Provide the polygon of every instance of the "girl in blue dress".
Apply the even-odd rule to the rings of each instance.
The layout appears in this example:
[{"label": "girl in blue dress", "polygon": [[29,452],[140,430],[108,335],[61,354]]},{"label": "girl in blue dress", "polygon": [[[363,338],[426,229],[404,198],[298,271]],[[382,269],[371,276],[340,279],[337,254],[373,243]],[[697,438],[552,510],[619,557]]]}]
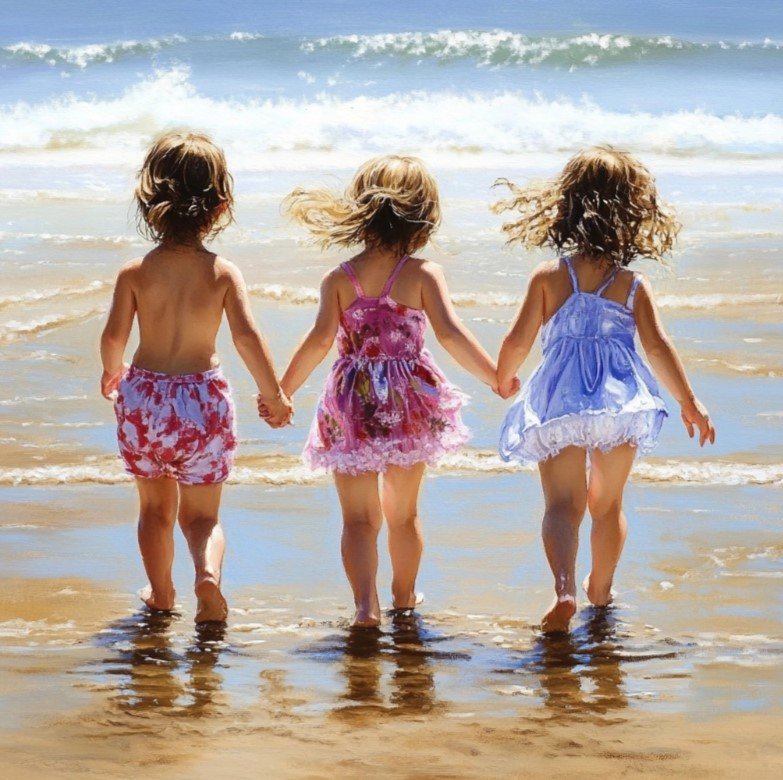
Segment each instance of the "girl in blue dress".
[{"label": "girl in blue dress", "polygon": [[533,272],[521,308],[501,347],[498,363],[499,392],[507,398],[515,391],[516,374],[542,329],[543,358],[508,411],[501,431],[500,452],[503,460],[538,464],[545,500],[543,543],[555,581],[555,601],[541,622],[545,632],[566,631],[576,608],[575,566],[579,527],[587,508],[591,516],[592,568],[583,585],[591,604],[604,607],[611,602],[613,577],[626,537],[626,520],[622,508],[623,491],[636,454],[652,451],[667,411],[652,373],[635,349],[635,331],[657,376],[680,405],[682,419],[690,437],[698,428],[700,445],[714,441],[715,432],[705,408],[695,397],[680,359],[661,324],[648,280],[627,267],[640,256],[660,261],[674,243],[679,227],[670,210],[658,200],[653,178],[639,160],[610,147],[594,147],[572,157],[557,180],[542,187],[521,189],[507,181],[513,198],[498,205],[497,210],[518,209],[522,218],[503,226],[510,242],[556,249],[561,258],[540,264]]}]

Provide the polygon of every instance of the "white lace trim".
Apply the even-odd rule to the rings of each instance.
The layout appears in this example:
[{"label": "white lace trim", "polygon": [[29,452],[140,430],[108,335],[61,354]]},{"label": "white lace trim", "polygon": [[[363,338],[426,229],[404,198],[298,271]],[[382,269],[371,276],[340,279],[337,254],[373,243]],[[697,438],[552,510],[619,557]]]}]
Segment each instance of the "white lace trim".
[{"label": "white lace trim", "polygon": [[347,453],[334,448],[328,450],[313,446],[307,446],[302,457],[307,466],[314,470],[326,470],[355,475],[365,472],[385,472],[390,465],[408,468],[422,462],[433,466],[445,455],[461,450],[470,438],[470,432],[461,422],[446,431],[413,441],[412,446],[410,440],[393,439],[373,440],[362,447]]},{"label": "white lace trim", "polygon": [[568,446],[576,446],[591,450],[596,449],[607,452],[623,444],[632,443],[637,449],[637,455],[650,453],[657,445],[658,432],[667,413],[664,408],[652,409],[612,414],[605,411],[576,413],[553,419],[538,425],[532,425],[524,431],[515,432],[510,428],[504,427],[500,445],[500,457],[506,461],[516,460],[525,463],[540,462],[552,457]]}]

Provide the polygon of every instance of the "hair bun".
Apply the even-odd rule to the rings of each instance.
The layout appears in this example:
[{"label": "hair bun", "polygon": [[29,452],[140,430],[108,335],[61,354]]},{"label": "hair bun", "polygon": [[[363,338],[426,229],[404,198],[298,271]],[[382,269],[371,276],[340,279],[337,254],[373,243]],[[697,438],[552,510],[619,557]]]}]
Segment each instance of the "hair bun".
[{"label": "hair bun", "polygon": [[151,147],[139,173],[136,191],[139,230],[144,235],[156,241],[193,241],[215,235],[233,220],[233,183],[222,152],[205,134],[173,132],[160,137]]}]

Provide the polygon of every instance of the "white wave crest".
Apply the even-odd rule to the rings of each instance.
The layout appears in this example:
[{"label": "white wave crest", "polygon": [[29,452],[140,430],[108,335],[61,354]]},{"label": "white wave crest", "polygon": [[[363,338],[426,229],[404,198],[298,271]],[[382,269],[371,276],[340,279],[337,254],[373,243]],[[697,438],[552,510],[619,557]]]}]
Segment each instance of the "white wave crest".
[{"label": "white wave crest", "polygon": [[141,243],[140,239],[132,236],[100,236],[85,234],[81,235],[25,232],[0,232],[0,240],[34,241],[54,246],[103,249],[108,248],[114,249],[135,246]]},{"label": "white wave crest", "polygon": [[173,35],[168,37],[143,41],[133,40],[91,44],[73,47],[59,47],[41,43],[21,42],[5,46],[0,49],[8,59],[17,59],[29,61],[43,61],[50,65],[71,65],[83,69],[90,65],[101,63],[111,63],[123,56],[145,54],[149,54],[186,41],[185,37]]},{"label": "white wave crest", "polygon": [[609,62],[638,60],[650,57],[673,57],[681,52],[691,55],[701,52],[737,52],[757,49],[778,51],[782,45],[769,39],[760,42],[688,41],[667,36],[647,37],[592,33],[574,36],[551,36],[535,37],[500,29],[490,31],[460,30],[443,30],[432,32],[409,32],[366,35],[356,34],[326,37],[302,42],[303,51],[333,50],[346,51],[355,59],[374,57],[431,58],[440,61],[469,59],[481,66],[538,65],[545,63],[568,66],[587,65],[592,66]]},{"label": "white wave crest", "polygon": [[9,106],[0,116],[0,150],[67,151],[84,156],[87,150],[100,150],[111,163],[136,164],[142,143],[155,133],[175,125],[200,127],[220,138],[239,166],[268,166],[270,154],[314,152],[333,154],[336,149],[350,157],[402,148],[421,153],[437,152],[467,156],[489,153],[509,155],[552,153],[557,155],[611,138],[612,142],[639,152],[679,155],[764,155],[783,153],[783,116],[771,113],[763,116],[717,115],[698,110],[664,113],[607,111],[587,99],[576,102],[565,98],[550,100],[517,92],[486,93],[417,91],[377,97],[362,96],[348,99],[322,94],[313,99],[221,100],[199,95],[189,80],[188,68],[177,67],[143,80],[113,99],[84,98],[71,95],[37,104],[19,103]]},{"label": "white wave crest", "polygon": [[642,481],[694,485],[713,485],[730,486],[753,485],[768,485],[779,486],[783,485],[783,464],[751,464],[726,462],[674,461],[657,462],[651,461],[643,461],[634,466],[633,477]]},{"label": "white wave crest", "polygon": [[0,343],[9,343],[46,332],[86,321],[102,314],[106,311],[106,307],[95,307],[85,311],[71,312],[49,315],[36,319],[24,321],[9,321],[0,325]]},{"label": "white wave crest", "polygon": [[[734,294],[726,293],[677,295],[662,295],[657,298],[657,304],[661,309],[682,310],[709,310],[726,307],[783,306],[783,293]],[[252,295],[264,299],[302,305],[316,304],[320,298],[317,288],[302,286],[290,286],[279,284],[254,284],[247,287]],[[497,291],[468,293],[452,292],[451,299],[454,305],[461,308],[481,307],[492,308],[518,307],[521,301],[521,293],[516,295]]]},{"label": "white wave crest", "polygon": [[63,287],[55,289],[38,291],[34,290],[29,292],[12,295],[0,298],[0,308],[21,304],[36,303],[53,299],[62,300],[81,297],[105,290],[111,286],[110,282],[96,280],[84,286]]},{"label": "white wave crest", "polygon": [[294,304],[316,304],[319,300],[319,290],[309,287],[294,287],[278,284],[252,284],[247,286],[250,294],[263,299]]},{"label": "white wave crest", "polygon": [[[642,461],[634,467],[632,478],[636,481],[699,486],[709,485],[732,486],[758,485],[783,486],[783,464],[758,464],[723,462],[679,461]],[[117,459],[100,463],[64,464],[25,468],[0,469],[0,485],[31,485],[92,483],[99,484],[117,484],[131,479],[122,469]],[[260,484],[277,486],[322,484],[328,481],[328,473],[310,471],[297,457],[273,455],[242,459],[232,473],[229,482],[240,484]],[[493,451],[467,450],[461,453],[447,457],[434,470],[435,474],[443,476],[466,476],[523,472],[532,473],[535,469],[503,462]]]}]

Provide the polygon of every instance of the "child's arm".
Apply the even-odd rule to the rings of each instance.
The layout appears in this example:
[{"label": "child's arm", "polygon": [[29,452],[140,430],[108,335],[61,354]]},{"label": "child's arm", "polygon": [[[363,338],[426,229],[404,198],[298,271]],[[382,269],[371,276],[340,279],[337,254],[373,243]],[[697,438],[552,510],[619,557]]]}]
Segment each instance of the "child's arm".
[{"label": "child's arm", "polygon": [[283,389],[292,396],[303,384],[328,353],[334,341],[339,322],[340,310],[334,271],[324,277],[321,285],[319,309],[314,324],[292,356],[281,382]]},{"label": "child's arm", "polygon": [[421,267],[425,274],[422,289],[423,306],[439,342],[454,359],[471,374],[491,387],[493,391],[497,391],[497,379],[496,366],[489,355],[473,335],[463,324],[455,312],[450,299],[444,275],[440,266],[434,263],[428,262]]},{"label": "child's arm", "polygon": [[702,447],[707,440],[714,444],[715,431],[706,409],[695,396],[678,353],[666,333],[660,320],[649,283],[643,278],[636,293],[634,304],[634,314],[641,343],[656,374],[680,405],[682,419],[690,437],[694,437],[694,425],[699,431],[699,442]]},{"label": "child's arm", "polygon": [[502,397],[509,398],[518,388],[519,381],[516,375],[533,345],[541,326],[544,315],[544,279],[539,267],[531,276],[526,293],[516,317],[502,343],[498,359],[498,372],[499,392]]},{"label": "child's arm", "polygon": [[227,263],[229,274],[229,285],[224,304],[226,314],[234,345],[254,379],[259,391],[259,403],[263,403],[266,410],[264,418],[269,425],[276,428],[288,423],[293,413],[293,406],[282,390],[276,376],[270,351],[266,342],[254,321],[245,283],[240,271],[231,264]]},{"label": "child's arm", "polygon": [[131,276],[138,261],[133,261],[122,268],[117,277],[107,322],[101,335],[100,348],[103,370],[100,382],[102,395],[109,400],[118,387],[126,368],[123,359],[136,311],[136,304],[131,282]]}]

